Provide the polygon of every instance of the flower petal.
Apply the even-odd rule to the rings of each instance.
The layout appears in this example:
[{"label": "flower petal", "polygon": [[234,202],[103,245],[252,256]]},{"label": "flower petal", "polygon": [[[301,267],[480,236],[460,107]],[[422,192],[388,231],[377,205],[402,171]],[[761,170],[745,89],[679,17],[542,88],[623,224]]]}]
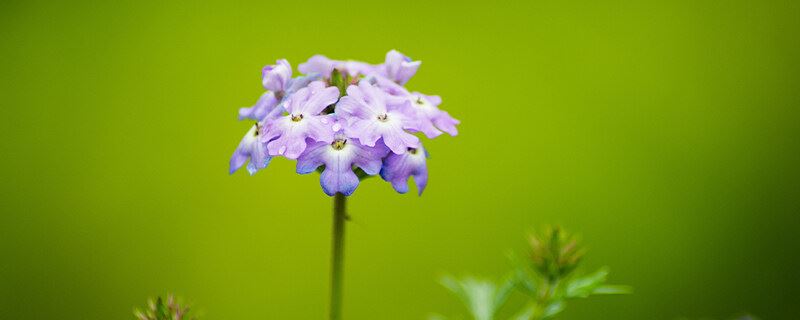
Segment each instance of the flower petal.
[{"label": "flower petal", "polygon": [[308,146],[301,156],[297,158],[296,172],[299,174],[307,174],[314,171],[325,163],[325,157],[326,149],[330,147],[329,143],[321,142],[317,142]]},{"label": "flower petal", "polygon": [[288,87],[287,85],[292,75],[292,68],[288,61],[284,59],[276,60],[276,65],[271,65],[265,66],[262,70],[262,83],[265,89],[275,92],[282,92]]},{"label": "flower petal", "polygon": [[239,120],[248,119],[252,119],[258,121],[260,121],[264,119],[270,111],[271,111],[277,106],[279,101],[275,97],[274,93],[268,91],[261,95],[256,104],[251,107],[243,108],[239,108]]}]

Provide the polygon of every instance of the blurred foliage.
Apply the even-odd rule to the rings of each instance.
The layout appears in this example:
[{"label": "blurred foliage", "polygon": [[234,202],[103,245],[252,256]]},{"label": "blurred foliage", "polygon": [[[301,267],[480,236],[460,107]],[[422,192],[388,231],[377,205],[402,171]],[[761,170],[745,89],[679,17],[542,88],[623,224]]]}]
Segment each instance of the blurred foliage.
[{"label": "blurred foliage", "polygon": [[[740,314],[740,315],[729,318],[731,320],[760,320],[759,318],[753,315],[745,313],[746,314]],[[679,318],[675,320],[692,320],[689,318]],[[714,320],[710,318],[700,318],[702,319],[697,319],[700,320]]]},{"label": "blurred foliage", "polygon": [[[513,271],[498,283],[473,277],[455,278],[447,275],[441,279],[442,285],[458,297],[463,302],[474,320],[494,320],[499,310],[505,306],[511,293],[516,290],[526,296],[526,304],[510,319],[515,320],[528,320],[551,319],[563,311],[568,300],[604,294],[626,294],[632,292],[629,286],[610,285],[606,284],[609,271],[604,267],[594,272],[585,274],[576,271],[586,251],[580,244],[579,239],[556,226],[546,228],[541,232],[530,236],[530,258],[523,261],[512,254],[511,259],[515,267]],[[435,315],[430,319],[445,320],[445,316]]]},{"label": "blurred foliage", "polygon": [[138,320],[195,320],[196,318],[190,314],[188,306],[183,305],[177,301],[174,295],[168,295],[166,302],[159,296],[154,300],[152,299],[148,300],[148,306],[146,310],[135,309],[134,314]]}]

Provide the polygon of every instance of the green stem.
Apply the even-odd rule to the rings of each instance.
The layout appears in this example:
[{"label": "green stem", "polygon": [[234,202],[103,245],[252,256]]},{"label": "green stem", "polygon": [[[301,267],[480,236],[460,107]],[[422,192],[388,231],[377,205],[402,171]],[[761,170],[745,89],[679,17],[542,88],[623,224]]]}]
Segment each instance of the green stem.
[{"label": "green stem", "polygon": [[331,285],[330,308],[330,320],[341,320],[342,292],[343,268],[344,250],[345,223],[348,218],[346,211],[346,196],[338,192],[334,197],[333,210],[333,227],[331,265]]}]

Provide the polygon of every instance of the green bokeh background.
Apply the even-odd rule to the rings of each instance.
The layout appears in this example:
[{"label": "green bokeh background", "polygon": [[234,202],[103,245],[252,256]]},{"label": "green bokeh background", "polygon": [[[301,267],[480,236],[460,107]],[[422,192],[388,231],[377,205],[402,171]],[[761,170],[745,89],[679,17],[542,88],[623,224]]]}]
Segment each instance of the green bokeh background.
[{"label": "green bokeh background", "polygon": [[254,177],[227,174],[228,158],[251,123],[236,121],[237,108],[252,104],[261,92],[260,67],[282,57],[296,65],[314,54],[381,62],[386,51],[395,48],[424,62],[409,88],[443,96],[443,107],[462,121],[458,138],[444,136],[429,142],[431,181],[423,197],[396,194],[387,183],[369,179],[350,200],[352,220],[347,237],[345,317],[349,319],[424,319],[429,312],[458,315],[463,307],[434,281],[443,273],[499,275],[509,268],[504,251],[524,249],[526,231],[549,222],[580,232],[591,249],[586,267],[611,266],[612,282],[634,285],[635,295],[572,302],[563,319],[673,319],[680,316],[722,318],[746,310],[768,319],[795,319],[800,297],[798,214],[800,210],[800,110],[798,49],[800,5],[795,1],[596,1],[452,2],[307,2],[19,1],[0,2],[0,162],[0,319],[132,319],[131,309],[158,293],[175,292],[190,299],[210,319],[323,319],[326,314],[331,200],[319,189],[317,176],[297,176],[292,162],[280,159]]}]

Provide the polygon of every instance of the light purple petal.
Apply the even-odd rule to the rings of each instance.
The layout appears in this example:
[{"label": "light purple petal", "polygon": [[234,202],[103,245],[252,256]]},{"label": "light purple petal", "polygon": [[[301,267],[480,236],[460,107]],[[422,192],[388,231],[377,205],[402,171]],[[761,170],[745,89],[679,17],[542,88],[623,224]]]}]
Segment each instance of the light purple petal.
[{"label": "light purple petal", "polygon": [[320,182],[324,192],[331,197],[337,193],[341,193],[348,197],[350,195],[355,191],[359,184],[359,180],[356,174],[352,170],[336,171],[327,167],[326,168],[321,175]]},{"label": "light purple petal", "polygon": [[372,147],[376,145],[376,143],[381,137],[381,133],[379,129],[377,121],[360,119],[357,119],[344,129],[348,136],[354,137],[358,139],[361,144]]},{"label": "light purple petal", "polygon": [[275,98],[274,93],[268,91],[261,95],[258,101],[252,107],[244,108],[239,109],[239,120],[248,119],[252,119],[258,121],[260,121],[264,119],[270,111],[271,111],[277,106],[279,101]]},{"label": "light purple petal", "polygon": [[268,143],[267,146],[270,155],[281,155],[287,158],[292,159],[296,159],[305,149],[307,145],[303,137],[284,135],[275,140]]},{"label": "light purple petal", "polygon": [[329,77],[334,67],[334,61],[328,58],[323,55],[315,55],[309,59],[306,63],[303,63],[298,66],[299,71],[304,74],[318,74],[324,77]]},{"label": "light purple petal", "polygon": [[404,193],[408,191],[407,181],[409,177],[413,176],[418,189],[418,193],[421,195],[427,185],[428,175],[426,164],[426,152],[420,145],[420,148],[412,150],[403,154],[389,154],[384,160],[382,169],[380,173],[383,179],[390,182],[395,190],[400,193]]},{"label": "light purple petal", "polygon": [[330,116],[324,115],[322,116],[309,117],[307,120],[302,120],[307,122],[307,131],[306,136],[314,140],[329,143],[333,141],[334,135],[334,131],[332,128],[334,124]]},{"label": "light purple petal", "polygon": [[[335,87],[326,87],[326,88],[313,92],[309,98],[303,105],[299,111],[305,114],[316,115],[323,111],[326,107],[330,105],[335,103],[339,98],[339,89]],[[322,83],[320,82],[314,82],[317,83]]]},{"label": "light purple petal", "polygon": [[382,159],[389,153],[389,149],[382,144],[378,144],[374,147],[369,147],[358,144],[354,150],[354,155],[353,164],[361,169],[369,175],[375,175],[379,173],[382,167]]},{"label": "light purple petal", "polygon": [[299,174],[307,174],[312,172],[325,163],[324,155],[327,151],[326,149],[330,148],[330,144],[325,142],[315,142],[307,147],[301,156],[297,160],[296,172]]},{"label": "light purple petal", "polygon": [[287,95],[291,94],[301,89],[318,80],[320,80],[321,76],[317,74],[305,76],[300,76],[289,80],[288,88],[286,88],[285,93]]},{"label": "light purple petal", "polygon": [[391,50],[386,54],[386,58],[382,70],[382,75],[401,85],[405,84],[417,71],[422,61],[412,61],[410,58],[395,50]]},{"label": "light purple petal", "polygon": [[316,81],[311,83],[306,87],[299,90],[287,98],[285,105],[287,112],[294,115],[312,116],[318,114],[328,106],[336,102],[339,97],[339,90],[335,87],[326,87],[322,81]]},{"label": "light purple petal", "polygon": [[292,68],[286,59],[281,59],[276,61],[276,65],[271,65],[265,66],[262,70],[262,83],[265,89],[275,92],[282,92],[287,88],[292,75]]},{"label": "light purple petal", "polygon": [[440,111],[432,120],[434,125],[439,129],[446,132],[452,136],[457,136],[458,132],[456,125],[460,124],[460,121],[452,117],[448,113],[444,111]]},{"label": "light purple petal", "polygon": [[415,136],[406,132],[401,128],[397,126],[389,126],[381,135],[387,147],[395,154],[402,154],[406,152],[408,148],[415,148],[419,147],[419,139]]},{"label": "light purple petal", "polygon": [[259,136],[260,125],[256,124],[246,133],[231,158],[230,162],[229,173],[232,174],[245,164],[244,163],[250,158],[250,162],[247,167],[251,175],[256,173],[259,170],[267,167],[271,158],[267,154],[264,144],[260,141]]}]

